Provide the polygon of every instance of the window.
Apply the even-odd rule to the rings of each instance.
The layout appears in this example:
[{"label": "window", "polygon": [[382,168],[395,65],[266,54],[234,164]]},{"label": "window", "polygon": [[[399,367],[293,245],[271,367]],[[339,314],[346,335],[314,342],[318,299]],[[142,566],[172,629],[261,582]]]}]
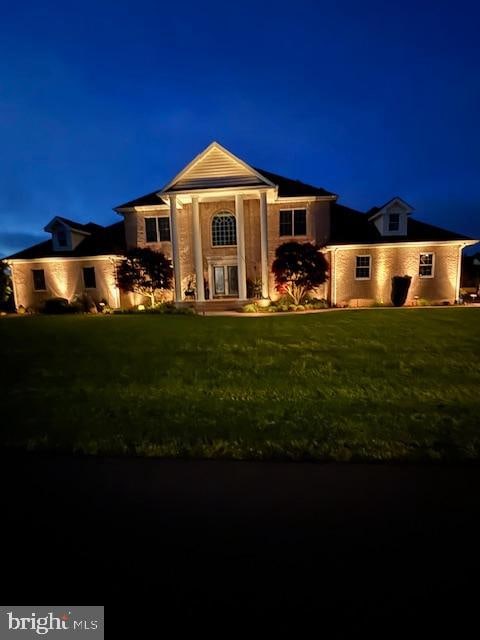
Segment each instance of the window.
[{"label": "window", "polygon": [[159,217],[158,222],[159,240],[160,242],[167,241],[171,241],[170,230],[170,222],[169,217]]},{"label": "window", "polygon": [[371,255],[360,255],[356,257],[355,277],[357,280],[370,279],[371,265]]},{"label": "window", "polygon": [[433,253],[421,253],[419,259],[419,277],[424,278],[433,277],[434,255]]},{"label": "window", "polygon": [[170,222],[168,216],[164,216],[160,217],[151,217],[145,218],[145,235],[147,243],[153,243],[166,241],[170,241]]},{"label": "window", "polygon": [[58,230],[56,234],[57,236],[57,241],[59,246],[64,248],[67,244],[67,236],[65,230]]},{"label": "window", "polygon": [[388,231],[392,232],[393,231],[399,231],[400,227],[400,214],[398,213],[391,213],[389,214],[388,225]]},{"label": "window", "polygon": [[227,212],[222,212],[214,216],[212,220],[212,246],[221,246],[236,245],[236,221],[234,216]]},{"label": "window", "polygon": [[96,284],[95,267],[84,267],[83,270],[83,276],[84,284],[85,288],[90,289],[96,288]]},{"label": "window", "polygon": [[45,291],[46,289],[45,273],[43,269],[32,269],[33,281],[33,287],[35,291]]},{"label": "window", "polygon": [[281,210],[279,220],[280,223],[279,228],[279,236],[304,236],[307,234],[306,223],[306,209],[292,209],[290,210]]}]

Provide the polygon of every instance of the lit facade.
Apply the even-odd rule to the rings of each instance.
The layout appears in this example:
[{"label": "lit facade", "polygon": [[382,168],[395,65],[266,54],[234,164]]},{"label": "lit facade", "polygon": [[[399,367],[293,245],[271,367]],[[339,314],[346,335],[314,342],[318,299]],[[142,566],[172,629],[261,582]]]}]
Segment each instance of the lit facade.
[{"label": "lit facade", "polygon": [[390,303],[391,278],[396,275],[409,275],[413,278],[406,304],[422,300],[453,303],[459,296],[461,253],[464,246],[476,242],[470,238],[412,219],[410,205],[396,197],[382,207],[363,213],[341,206],[337,194],[249,166],[217,143],[212,143],[162,189],[114,208],[124,221],[107,227],[92,224],[80,225],[60,217],[54,218],[45,229],[52,234],[51,240],[9,257],[12,268],[16,306],[38,308],[47,297],[62,297],[70,300],[84,291],[113,307],[127,307],[145,301],[136,296],[122,294],[115,285],[115,265],[130,247],[148,247],[162,252],[171,259],[174,269],[174,289],[164,295],[180,304],[193,299],[204,307],[216,301],[241,305],[256,291],[262,298],[278,298],[271,270],[277,246],[290,241],[316,243],[325,254],[330,266],[328,282],[314,293],[334,305],[353,306]]}]

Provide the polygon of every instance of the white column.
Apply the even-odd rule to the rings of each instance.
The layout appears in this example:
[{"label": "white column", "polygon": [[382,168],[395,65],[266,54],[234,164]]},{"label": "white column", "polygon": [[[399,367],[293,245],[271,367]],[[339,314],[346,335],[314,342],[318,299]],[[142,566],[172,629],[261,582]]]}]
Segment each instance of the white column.
[{"label": "white column", "polygon": [[269,278],[268,261],[268,235],[267,212],[267,199],[266,192],[261,192],[260,197],[260,220],[261,242],[261,268],[262,290],[262,298],[269,298],[269,287],[268,282]]},{"label": "white column", "polygon": [[172,255],[172,259],[174,271],[175,303],[182,302],[181,268],[180,270],[180,257],[178,235],[177,219],[176,196],[169,196],[170,202],[170,223],[171,235]]},{"label": "white column", "polygon": [[236,194],[235,199],[236,227],[237,235],[237,246],[238,280],[238,294],[240,300],[247,300],[246,268],[245,247],[244,211],[243,196]]},{"label": "white column", "polygon": [[194,253],[194,257],[196,280],[196,300],[200,302],[205,302],[203,263],[202,244],[200,222],[198,196],[192,196],[192,208],[193,230]]},{"label": "white column", "polygon": [[462,260],[462,255],[463,245],[460,245],[459,247],[457,267],[456,281],[455,292],[455,304],[460,298],[460,286],[461,282]]}]

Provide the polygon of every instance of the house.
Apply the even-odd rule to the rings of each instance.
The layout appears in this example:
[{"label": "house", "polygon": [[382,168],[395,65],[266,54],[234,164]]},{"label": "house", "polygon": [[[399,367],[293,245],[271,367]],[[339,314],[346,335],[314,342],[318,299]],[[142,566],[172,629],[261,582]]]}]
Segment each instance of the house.
[{"label": "house", "polygon": [[419,221],[412,217],[413,207],[398,196],[383,205],[362,213],[339,203],[337,194],[251,166],[214,141],[161,189],[115,207],[123,221],[104,227],[93,223],[81,224],[57,215],[45,228],[51,239],[7,257],[12,270],[16,305],[36,309],[47,297],[69,298],[86,291],[97,301],[104,299],[111,307],[127,307],[144,301],[133,295],[119,291],[115,283],[115,266],[130,247],[149,247],[171,258],[174,269],[174,289],[167,295],[179,304],[186,300],[185,292],[194,285],[196,303],[205,307],[219,302],[241,304],[251,296],[252,283],[256,283],[262,298],[278,298],[271,269],[277,247],[286,241],[315,242],[326,255],[330,269],[328,281],[314,293],[335,305],[363,306],[375,302],[389,304],[392,276],[406,274],[412,276],[407,305],[423,298],[432,302],[455,302],[459,297],[462,249],[476,242],[466,236]]}]

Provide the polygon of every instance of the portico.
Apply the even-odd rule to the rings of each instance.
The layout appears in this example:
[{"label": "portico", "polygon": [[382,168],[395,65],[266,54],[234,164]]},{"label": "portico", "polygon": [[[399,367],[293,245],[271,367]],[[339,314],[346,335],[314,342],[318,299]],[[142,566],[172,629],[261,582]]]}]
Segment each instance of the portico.
[{"label": "portico", "polygon": [[[182,282],[187,274],[182,273],[181,246],[179,227],[179,220],[182,216],[191,217],[191,228],[192,240],[191,247],[196,285],[196,301],[203,303],[207,298],[204,283],[208,284],[208,299],[223,297],[234,297],[241,301],[247,301],[247,267],[245,217],[245,203],[253,214],[251,235],[260,237],[260,276],[262,284],[262,298],[269,298],[268,233],[267,194],[273,187],[259,188],[248,188],[242,187],[237,189],[227,188],[174,192],[165,191],[158,195],[169,202],[172,259],[175,284],[174,288],[175,302],[180,304],[184,299]],[[234,217],[234,229],[229,237],[223,236],[224,230],[220,230],[216,237],[213,227],[217,217]],[[208,220],[208,233],[202,232],[201,210],[203,205],[208,205],[210,211],[218,211],[213,215],[204,215]],[[209,246],[204,251],[205,235]]]}]

